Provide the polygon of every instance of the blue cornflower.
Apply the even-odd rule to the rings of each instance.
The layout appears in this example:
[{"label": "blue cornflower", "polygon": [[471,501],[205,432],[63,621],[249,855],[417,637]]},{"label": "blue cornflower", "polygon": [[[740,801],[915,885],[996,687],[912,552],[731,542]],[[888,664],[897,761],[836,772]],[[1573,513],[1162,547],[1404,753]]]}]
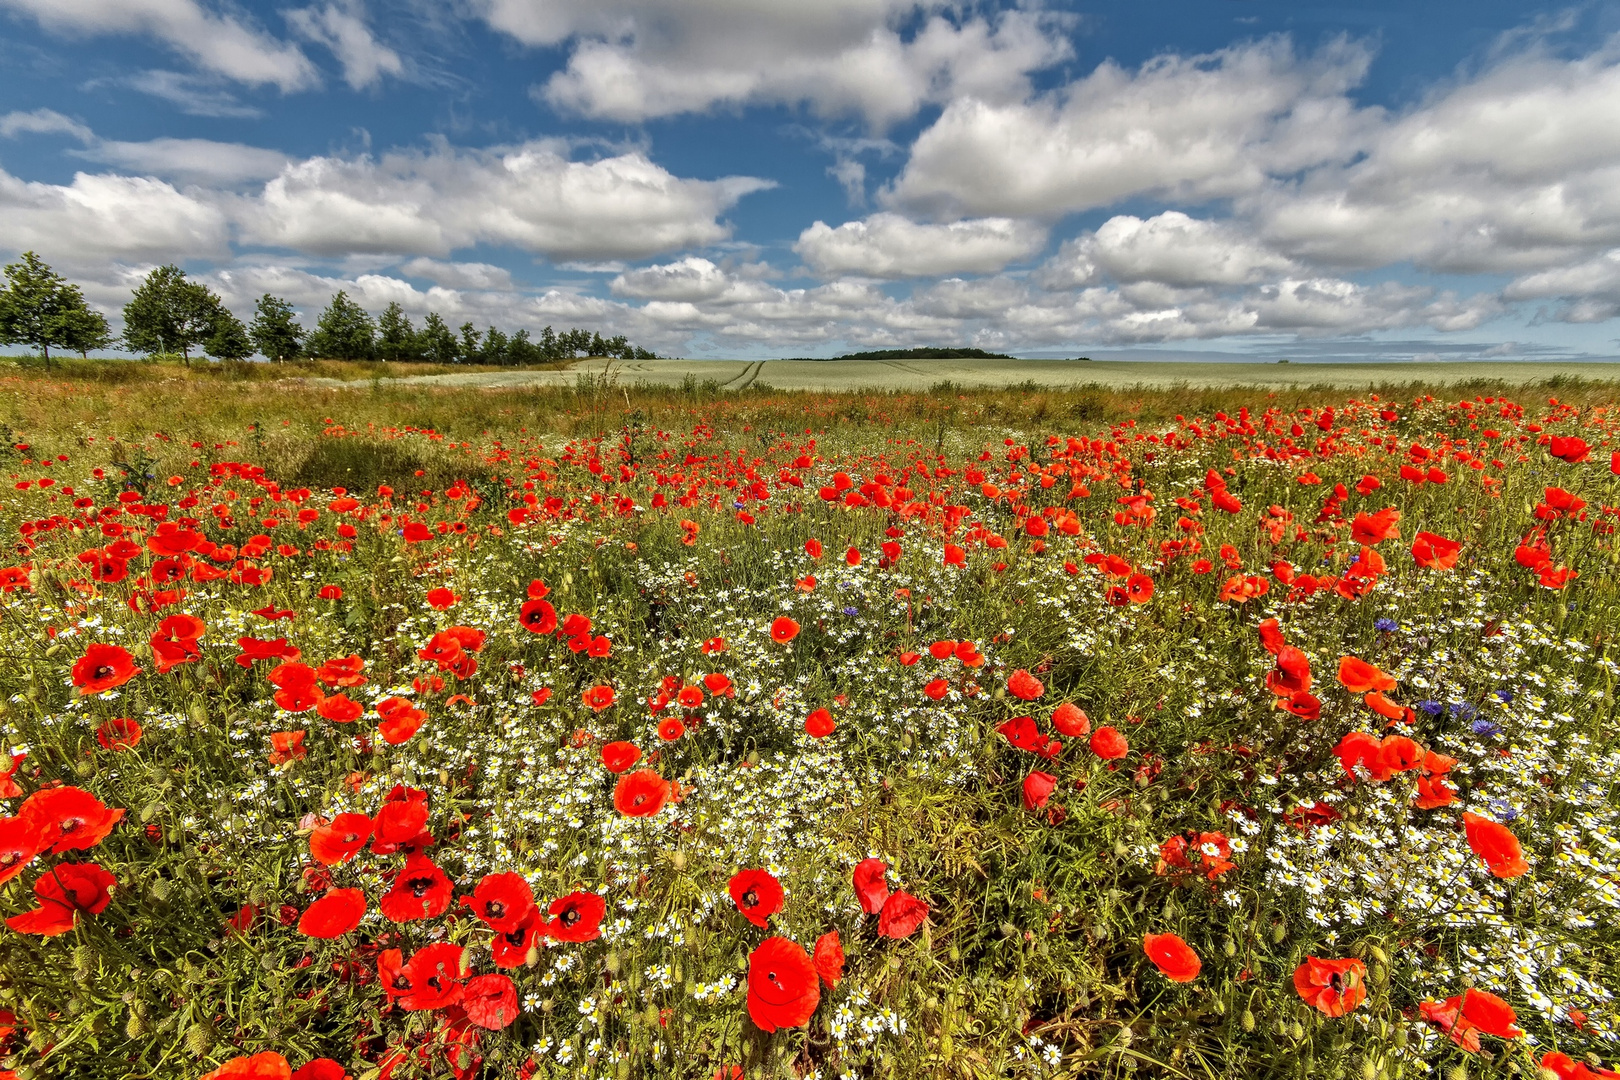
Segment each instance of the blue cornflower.
[{"label": "blue cornflower", "polygon": [[1520,816],[1518,811],[1514,808],[1504,799],[1496,798],[1487,801],[1498,821],[1505,823],[1513,821]]},{"label": "blue cornflower", "polygon": [[1509,703],[1513,700],[1514,695],[1511,691],[1505,690],[1498,690],[1494,692],[1494,696],[1502,703]]},{"label": "blue cornflower", "polygon": [[1422,711],[1430,716],[1437,716],[1444,711],[1444,705],[1438,701],[1432,700],[1424,700],[1416,703],[1415,708]]},{"label": "blue cornflower", "polygon": [[848,616],[855,616],[859,614],[859,609],[853,606],[848,606],[842,609],[844,614]]},{"label": "blue cornflower", "polygon": [[1473,720],[1478,714],[1478,709],[1469,702],[1451,702],[1449,709],[1452,719]]},{"label": "blue cornflower", "polygon": [[1494,735],[1500,732],[1500,726],[1491,720],[1482,718],[1473,721],[1470,728],[1473,733],[1482,737]]},{"label": "blue cornflower", "polygon": [[1394,620],[1386,617],[1382,617],[1375,620],[1374,626],[1376,630],[1387,633],[1395,631],[1398,627],[1398,623]]}]

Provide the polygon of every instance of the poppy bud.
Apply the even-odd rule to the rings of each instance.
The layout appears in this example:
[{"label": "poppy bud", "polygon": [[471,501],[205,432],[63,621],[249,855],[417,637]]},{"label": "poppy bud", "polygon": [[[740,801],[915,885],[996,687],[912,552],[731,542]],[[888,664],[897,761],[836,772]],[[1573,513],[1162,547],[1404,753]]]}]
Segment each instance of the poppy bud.
[{"label": "poppy bud", "polygon": [[1246,1008],[1240,1018],[1240,1024],[1243,1030],[1247,1033],[1252,1033],[1256,1027],[1256,1019],[1254,1014],[1251,1010]]}]

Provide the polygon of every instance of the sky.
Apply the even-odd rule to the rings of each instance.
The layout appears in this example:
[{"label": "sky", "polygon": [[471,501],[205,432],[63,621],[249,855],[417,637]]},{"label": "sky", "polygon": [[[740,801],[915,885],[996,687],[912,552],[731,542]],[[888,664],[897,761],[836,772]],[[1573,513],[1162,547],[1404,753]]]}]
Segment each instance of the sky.
[{"label": "sky", "polygon": [[1304,0],[1023,0],[1014,4],[844,0],[0,0],[0,257],[34,249],[113,319],[149,269],[172,261],[206,282],[244,319],[264,292],[292,300],[308,326],[339,288],[376,314],[388,305],[504,329],[585,326],[673,356],[763,358],[930,345],[973,346],[1030,357],[1094,355],[1278,359],[1612,359],[1620,355],[1620,0],[1561,6],[1499,0],[1368,0],[1352,5]]}]

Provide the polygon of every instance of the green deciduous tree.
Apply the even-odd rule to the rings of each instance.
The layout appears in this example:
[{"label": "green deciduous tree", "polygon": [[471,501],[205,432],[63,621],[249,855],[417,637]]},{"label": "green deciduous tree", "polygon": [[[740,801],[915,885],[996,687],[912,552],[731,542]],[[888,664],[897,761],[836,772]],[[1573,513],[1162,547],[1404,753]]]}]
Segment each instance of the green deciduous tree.
[{"label": "green deciduous tree", "polygon": [[265,293],[257,303],[254,318],[248,330],[249,336],[257,350],[269,359],[281,362],[298,358],[302,353],[306,330],[296,322],[294,308],[288,301]]},{"label": "green deciduous tree", "polygon": [[418,336],[418,354],[427,361],[440,364],[450,364],[456,361],[458,353],[457,341],[454,334],[437,312],[430,312],[425,318],[423,327]]},{"label": "green deciduous tree", "polygon": [[39,349],[48,365],[50,347],[56,345],[83,352],[108,345],[107,325],[104,317],[89,309],[79,289],[56,273],[33,252],[29,251],[18,261],[4,267],[5,284],[0,289],[0,343],[28,345]]},{"label": "green deciduous tree", "polygon": [[408,316],[404,312],[398,301],[389,304],[378,320],[378,335],[376,353],[379,359],[386,361],[407,361],[416,359],[418,354],[417,335]]},{"label": "green deciduous tree", "polygon": [[472,323],[468,321],[460,327],[460,338],[458,344],[458,357],[462,362],[475,363],[479,361],[481,349],[481,336]]},{"label": "green deciduous tree", "polygon": [[132,351],[150,354],[179,352],[189,365],[189,352],[212,336],[222,307],[218,297],[202,284],[189,280],[183,271],[171,264],[157,268],[149,273],[124,309],[125,324],[124,341]]},{"label": "green deciduous tree", "polygon": [[235,361],[244,360],[253,353],[254,347],[247,329],[237,317],[222,306],[217,315],[213,333],[204,343],[204,348],[209,355],[218,359]]},{"label": "green deciduous tree", "polygon": [[324,358],[355,360],[367,360],[375,357],[375,326],[370,316],[343,291],[339,291],[319,318],[316,329],[309,339],[308,350],[311,355]]}]

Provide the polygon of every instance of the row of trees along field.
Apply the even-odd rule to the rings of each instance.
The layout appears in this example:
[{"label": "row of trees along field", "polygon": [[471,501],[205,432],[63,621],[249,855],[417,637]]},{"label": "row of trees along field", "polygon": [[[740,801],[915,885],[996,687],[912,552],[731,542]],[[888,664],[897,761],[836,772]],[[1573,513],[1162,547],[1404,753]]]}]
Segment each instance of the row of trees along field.
[{"label": "row of trees along field", "polygon": [[656,354],[630,344],[623,335],[603,339],[600,333],[575,328],[558,333],[548,325],[534,338],[525,328],[508,334],[492,326],[481,332],[470,321],[453,330],[436,311],[429,313],[418,330],[398,302],[390,303],[376,320],[342,290],[335,295],[311,332],[298,323],[292,303],[267,293],[258,300],[252,321],[244,325],[209,288],[170,264],[150,271],[123,309],[125,328],[121,338],[113,335],[105,318],[87,305],[79,287],[59,276],[32,251],[4,268],[5,283],[0,288],[0,344],[22,344],[38,349],[48,363],[51,348],[81,353],[122,345],[134,352],[149,355],[179,354],[187,364],[194,350],[221,360],[244,360],[256,351],[275,362],[303,358],[523,365],[588,356],[656,360]]}]

